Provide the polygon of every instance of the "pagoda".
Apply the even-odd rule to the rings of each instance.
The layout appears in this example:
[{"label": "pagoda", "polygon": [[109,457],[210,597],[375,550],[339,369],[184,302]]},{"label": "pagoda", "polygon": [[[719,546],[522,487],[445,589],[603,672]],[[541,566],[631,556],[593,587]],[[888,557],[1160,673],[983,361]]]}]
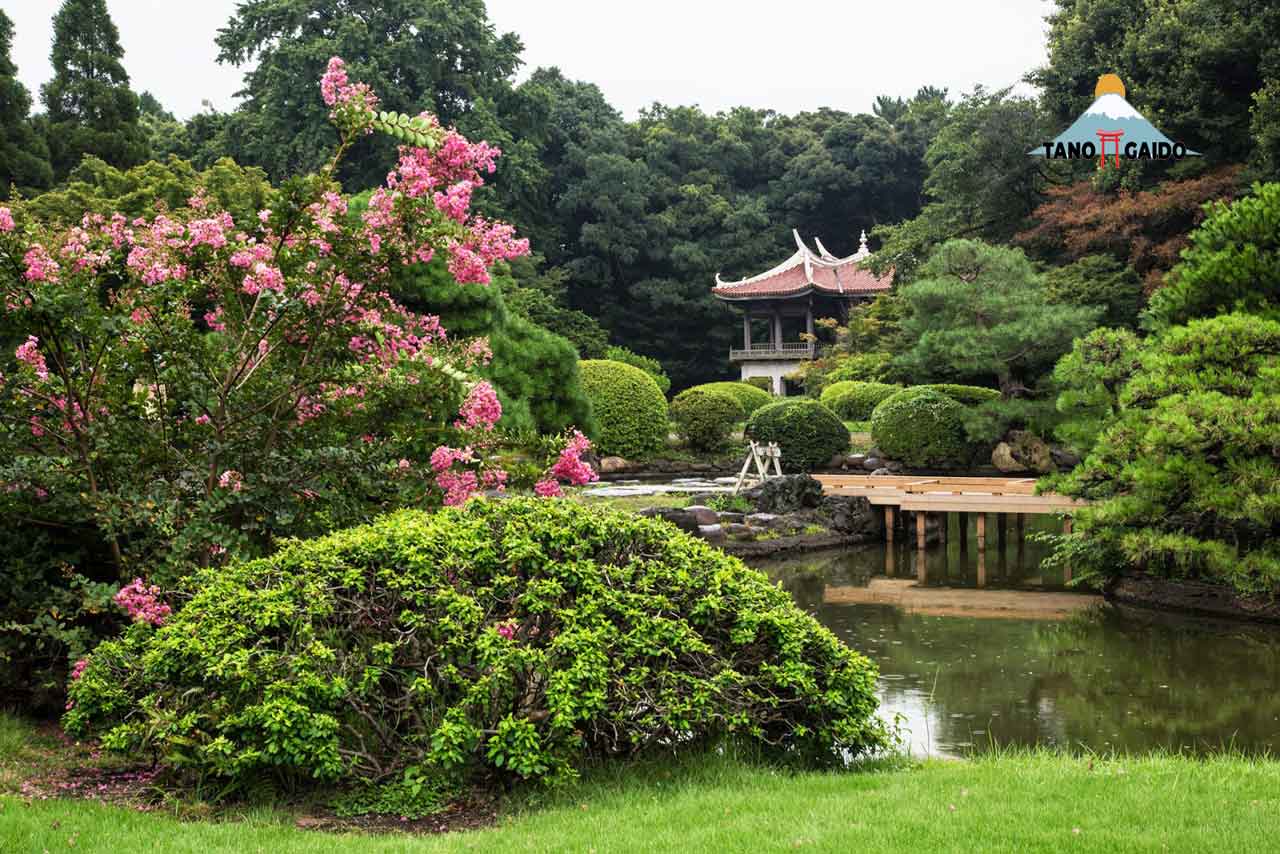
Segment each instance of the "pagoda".
[{"label": "pagoda", "polygon": [[814,359],[817,345],[812,341],[815,317],[847,318],[851,304],[866,302],[891,288],[891,274],[879,277],[860,265],[869,255],[865,230],[861,233],[859,251],[843,258],[834,256],[815,237],[816,253],[807,246],[796,230],[792,231],[797,250],[791,257],[767,271],[738,281],[726,282],[717,274],[712,294],[719,299],[741,308],[743,312],[742,347],[729,350],[729,360],[740,366],[742,381],[754,377],[769,377],[774,395],[786,395],[785,379],[802,361]]}]

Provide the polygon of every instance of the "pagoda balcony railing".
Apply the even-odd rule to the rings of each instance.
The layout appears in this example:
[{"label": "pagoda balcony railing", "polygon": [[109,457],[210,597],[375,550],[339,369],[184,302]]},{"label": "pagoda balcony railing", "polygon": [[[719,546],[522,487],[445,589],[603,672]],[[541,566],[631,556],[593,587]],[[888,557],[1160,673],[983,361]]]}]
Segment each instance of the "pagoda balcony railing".
[{"label": "pagoda balcony railing", "polygon": [[816,354],[816,345],[809,342],[751,343],[750,349],[730,349],[730,361],[783,359],[795,360],[812,359]]}]

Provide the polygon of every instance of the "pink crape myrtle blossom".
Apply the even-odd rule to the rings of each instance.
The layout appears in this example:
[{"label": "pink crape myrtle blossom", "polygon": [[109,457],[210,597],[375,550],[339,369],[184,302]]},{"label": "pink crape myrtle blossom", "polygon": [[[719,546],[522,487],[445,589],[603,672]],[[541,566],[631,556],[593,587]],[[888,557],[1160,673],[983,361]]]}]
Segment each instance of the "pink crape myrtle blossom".
[{"label": "pink crape myrtle blossom", "polygon": [[81,678],[89,663],[88,658],[80,658],[75,663],[71,671],[70,676],[71,681],[75,681]]},{"label": "pink crape myrtle blossom", "polygon": [[562,450],[558,459],[549,470],[549,474],[553,477],[573,485],[584,485],[598,480],[598,474],[585,462],[579,457],[591,449],[590,440],[579,431],[575,430],[566,447]]},{"label": "pink crape myrtle blossom", "polygon": [[12,232],[15,228],[15,222],[12,215],[11,209],[7,207],[0,207],[0,232]]},{"label": "pink crape myrtle blossom", "polygon": [[538,481],[534,486],[534,491],[537,496],[544,498],[562,497],[563,493],[560,484],[553,478],[548,477]]},{"label": "pink crape myrtle blossom", "polygon": [[146,586],[141,578],[135,578],[132,582],[119,590],[113,598],[114,602],[129,614],[134,622],[145,622],[157,626],[163,625],[171,613],[171,607],[159,599],[161,592],[159,587],[154,585]]},{"label": "pink crape myrtle blossom", "polygon": [[32,335],[14,351],[17,359],[31,367],[40,380],[47,380],[49,376],[46,361],[38,348],[39,338]]},{"label": "pink crape myrtle blossom", "polygon": [[502,407],[494,388],[488,381],[481,381],[474,385],[459,410],[460,417],[454,424],[460,429],[480,429],[491,431],[502,415]]},{"label": "pink crape myrtle blossom", "polygon": [[43,245],[35,244],[24,254],[23,261],[25,268],[24,277],[29,282],[58,282],[60,267]]}]

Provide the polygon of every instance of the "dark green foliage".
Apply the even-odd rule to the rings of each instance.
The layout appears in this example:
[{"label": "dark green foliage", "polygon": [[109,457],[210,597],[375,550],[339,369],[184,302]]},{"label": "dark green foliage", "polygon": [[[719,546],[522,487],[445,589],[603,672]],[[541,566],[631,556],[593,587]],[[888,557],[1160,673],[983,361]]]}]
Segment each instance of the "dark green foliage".
[{"label": "dark green foliage", "polygon": [[570,341],[576,349],[580,358],[603,358],[608,344],[608,333],[595,319],[583,312],[566,307],[563,301],[563,271],[558,269],[535,274],[534,269],[537,259],[516,259],[512,264],[512,280],[502,279],[505,303],[510,311]]},{"label": "dark green foliage", "polygon": [[900,390],[901,386],[872,382],[841,381],[825,387],[819,400],[845,420],[860,421],[868,419],[877,405],[886,398]]},{"label": "dark green foliage", "polygon": [[754,376],[746,379],[741,382],[772,395],[772,389],[773,383],[771,377]]},{"label": "dark green foliage", "polygon": [[504,286],[510,280],[500,274],[489,287],[460,285],[450,276],[442,259],[436,259],[429,263],[409,266],[400,271],[393,295],[412,310],[439,316],[445,329],[454,338],[487,337],[494,358],[475,372],[491,380],[498,391],[504,412],[501,426],[511,430],[534,430],[550,434],[575,426],[591,436],[595,431],[590,405],[579,378],[577,353],[568,341],[507,310],[504,299]]},{"label": "dark green foliage", "polygon": [[597,429],[596,450],[602,455],[616,455],[631,459],[641,459],[666,447],[668,427],[668,408],[665,398],[652,376],[634,366],[607,360],[585,360],[580,363],[582,385],[590,402]]},{"label": "dark green foliage", "polygon": [[1071,352],[1062,357],[1054,369],[1053,380],[1060,390],[1056,407],[1065,419],[1056,429],[1057,437],[1080,453],[1087,453],[1093,446],[1100,431],[1114,416],[1118,408],[1120,391],[1138,370],[1142,343],[1135,334],[1125,329],[1100,328],[1075,341]]},{"label": "dark green foliage", "polygon": [[1064,266],[1050,269],[1044,275],[1045,293],[1050,303],[1077,306],[1096,306],[1104,309],[1099,321],[1104,326],[1123,328],[1137,327],[1138,313],[1143,301],[1141,280],[1133,269],[1109,256],[1091,255]]},{"label": "dark green foliage", "polygon": [[931,388],[912,387],[899,391],[887,398],[876,407],[871,418],[871,434],[876,445],[885,456],[910,466],[935,468],[961,466],[969,462],[972,451],[966,440],[963,422],[965,407],[950,396]]},{"label": "dark green foliage", "polygon": [[1142,353],[1141,368],[1119,394],[1119,411],[1103,431],[1089,456],[1069,475],[1051,484],[1055,489],[1096,502],[1076,514],[1075,533],[1067,547],[1073,561],[1093,575],[1110,575],[1131,566],[1164,577],[1205,579],[1251,592],[1280,593],[1280,432],[1280,322],[1242,314],[1230,314],[1169,329]]},{"label": "dark green foliage", "polygon": [[744,411],[744,417],[749,416],[761,407],[774,401],[774,397],[768,390],[762,389],[748,382],[712,382],[690,387],[698,390],[723,392],[734,398],[742,407]]},{"label": "dark green foliage", "polygon": [[1280,183],[1254,185],[1252,194],[1228,204],[1216,203],[1211,208],[1211,215],[1191,234],[1191,245],[1183,254],[1183,261],[1170,272],[1166,286],[1153,295],[1148,313],[1149,324],[1158,329],[1226,311],[1245,311],[1280,318]]},{"label": "dark green foliage", "polygon": [[671,380],[664,371],[661,364],[658,360],[636,353],[624,347],[611,346],[606,349],[604,359],[621,362],[639,368],[652,376],[664,395],[670,390]]},{"label": "dark green foliage", "polygon": [[850,438],[849,431],[834,412],[819,402],[809,398],[788,398],[771,403],[755,411],[748,420],[745,433],[748,438],[764,443],[776,442],[781,449],[783,470],[790,472],[805,472],[828,465],[833,457],[848,450]]},{"label": "dark green foliage", "polygon": [[684,391],[675,397],[670,406],[670,414],[680,436],[690,447],[699,450],[716,450],[722,448],[734,425],[746,418],[746,412],[737,399],[725,391],[695,387]]},{"label": "dark green foliage", "polygon": [[11,19],[0,9],[0,200],[8,200],[12,184],[27,195],[52,184],[52,174],[47,146],[41,135],[36,132],[29,118],[31,99],[28,90],[17,78],[17,68],[10,57],[14,30]]},{"label": "dark green foliage", "polygon": [[937,383],[918,386],[914,388],[927,388],[944,394],[960,403],[968,405],[982,404],[1000,399],[1000,392],[995,389],[977,386],[949,383]]},{"label": "dark green foliage", "polygon": [[220,159],[207,169],[199,171],[189,162],[171,156],[164,162],[153,161],[122,171],[90,154],[73,170],[64,186],[34,198],[29,208],[43,220],[68,225],[78,224],[86,211],[108,216],[117,211],[129,217],[154,217],[161,207],[173,211],[184,206],[200,190],[229,212],[238,223],[251,223],[259,210],[271,206],[274,192],[261,169],[241,167],[229,158]]},{"label": "dark green foliage", "polygon": [[83,676],[72,683],[65,725],[78,736],[101,735],[104,746],[140,755],[157,754],[165,763],[236,792],[272,780],[286,786],[403,780],[404,772],[505,780],[564,778],[589,757],[610,757],[660,745],[688,749],[731,734],[797,759],[832,764],[886,746],[885,728],[875,717],[875,667],[797,607],[786,592],[732,558],[660,521],[558,501],[515,499],[501,502],[475,501],[431,515],[410,510],[320,539],[292,543],[273,556],[208,572],[196,579],[191,600],[159,631],[141,624],[95,651]]},{"label": "dark green foliage", "polygon": [[[346,58],[351,78],[367,82],[382,100],[382,109],[413,115],[429,109],[446,125],[456,124],[472,138],[488,138],[507,150],[505,142],[472,126],[508,88],[504,82],[516,70],[521,44],[515,34],[498,35],[489,21],[482,0],[430,3],[419,0],[344,0],[340,5],[326,0],[243,0],[216,37],[220,62],[246,67],[243,106],[229,117],[231,127],[225,137],[238,161],[263,167],[273,179],[320,168],[335,137],[327,118],[329,109],[318,96],[317,84],[331,56]],[[354,190],[381,184],[394,151],[392,142],[371,137],[356,148],[342,171],[346,185]]]},{"label": "dark green foliage", "polygon": [[952,240],[942,245],[919,271],[919,280],[900,288],[900,295],[912,310],[900,323],[906,350],[895,360],[898,368],[915,379],[973,380],[998,385],[1007,396],[1016,395],[1049,369],[1070,347],[1073,339],[1094,327],[1100,308],[1050,304],[1043,284],[1021,250],[992,246],[973,240]]},{"label": "dark green foliage", "polygon": [[109,14],[105,0],[64,0],[53,20],[53,45],[50,58],[55,76],[40,89],[48,123],[46,134],[55,179],[60,182],[79,164],[83,156],[90,154],[117,168],[126,168],[145,161],[149,154],[145,134],[140,126],[138,97],[129,87],[129,78],[121,62],[123,54],[118,31]]}]

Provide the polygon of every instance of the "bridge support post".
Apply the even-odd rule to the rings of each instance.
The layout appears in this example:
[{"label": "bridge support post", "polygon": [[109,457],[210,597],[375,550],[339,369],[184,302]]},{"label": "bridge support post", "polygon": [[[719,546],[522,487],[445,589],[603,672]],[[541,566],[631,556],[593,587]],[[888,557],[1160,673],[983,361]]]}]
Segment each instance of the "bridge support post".
[{"label": "bridge support post", "polygon": [[922,511],[918,511],[914,514],[915,522],[917,545],[917,549],[923,553],[926,548],[926,539],[927,513]]},{"label": "bridge support post", "polygon": [[[1064,534],[1072,534],[1072,518],[1069,516],[1064,517],[1063,528]],[[1069,563],[1064,566],[1064,581],[1069,583],[1072,579],[1072,569]]]},{"label": "bridge support post", "polygon": [[1008,513],[997,513],[997,545],[999,557],[1002,561],[1006,550]]},{"label": "bridge support post", "polygon": [[979,512],[976,516],[976,531],[977,547],[979,555],[984,555],[986,547],[986,512]]},{"label": "bridge support post", "polygon": [[960,549],[962,553],[967,553],[968,549],[968,524],[969,514],[966,512],[958,512],[958,525]]},{"label": "bridge support post", "polygon": [[891,505],[885,505],[884,510],[885,536],[887,545],[892,546],[894,542],[895,508]]}]

